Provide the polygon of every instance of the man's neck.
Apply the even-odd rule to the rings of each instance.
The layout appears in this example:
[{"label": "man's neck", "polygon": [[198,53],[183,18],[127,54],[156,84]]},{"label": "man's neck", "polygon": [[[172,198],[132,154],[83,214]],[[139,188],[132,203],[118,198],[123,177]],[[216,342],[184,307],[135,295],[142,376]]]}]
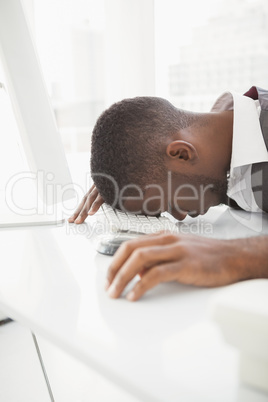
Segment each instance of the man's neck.
[{"label": "man's neck", "polygon": [[231,155],[232,151],[233,127],[233,111],[224,111],[217,113],[213,113],[213,128],[215,139],[217,140],[216,145],[217,149],[222,153],[223,158],[225,162],[225,168],[227,173],[230,168]]}]

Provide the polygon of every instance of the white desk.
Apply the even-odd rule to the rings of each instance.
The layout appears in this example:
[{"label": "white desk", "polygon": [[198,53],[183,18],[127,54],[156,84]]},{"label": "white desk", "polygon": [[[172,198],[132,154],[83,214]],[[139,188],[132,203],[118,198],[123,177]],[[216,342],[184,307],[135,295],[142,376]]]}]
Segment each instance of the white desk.
[{"label": "white desk", "polygon": [[[18,229],[1,229],[0,234],[1,254],[0,277],[0,308],[10,316],[86,363],[143,401],[223,402],[268,401],[268,396],[254,391],[249,391],[255,398],[250,400],[245,397],[247,389],[239,384],[237,371],[238,353],[224,342],[218,329],[210,319],[208,308],[210,298],[221,289],[202,289],[171,283],[161,285],[147,293],[140,301],[133,303],[126,301],[123,297],[117,300],[111,300],[103,289],[107,268],[111,259],[96,253],[90,236],[92,225],[86,224],[79,226],[66,224],[60,227],[42,227]],[[267,233],[268,220],[257,215],[250,221],[249,216],[242,213],[234,216],[228,211],[213,211],[199,221],[199,225],[213,222],[213,236],[233,237]]]}]

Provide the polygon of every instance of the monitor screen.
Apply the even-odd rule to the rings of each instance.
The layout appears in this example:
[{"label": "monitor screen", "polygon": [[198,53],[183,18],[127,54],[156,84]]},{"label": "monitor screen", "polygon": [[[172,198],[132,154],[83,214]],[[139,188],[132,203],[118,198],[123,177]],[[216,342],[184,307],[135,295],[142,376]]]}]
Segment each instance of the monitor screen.
[{"label": "monitor screen", "polygon": [[[30,178],[29,182],[33,183],[43,204],[50,205],[64,201],[55,197],[55,193],[63,195],[65,199],[72,198],[75,192],[70,191],[58,191],[59,188],[66,188],[70,190],[72,181],[61,139],[57,126],[35,47],[25,12],[21,0],[0,1],[0,60],[4,75],[4,87],[2,84],[2,93],[4,89],[13,108],[13,113],[16,119],[18,131],[28,166],[27,172],[20,171],[17,183],[22,182],[21,177],[25,172],[25,179]],[[34,210],[32,214],[26,209],[17,213],[9,207],[13,213],[13,221],[16,214],[19,221],[23,220],[26,223],[31,220],[38,222],[38,219],[45,222],[45,212]],[[6,200],[12,196],[10,192],[13,187],[6,185]],[[37,220],[33,217],[36,213],[40,216]],[[50,216],[49,222],[53,223],[53,217]],[[22,214],[27,216],[22,219]],[[31,214],[32,218],[28,218]]]},{"label": "monitor screen", "polygon": [[[48,180],[50,185],[68,185],[72,182],[65,154],[43,77],[34,43],[22,4],[20,0],[0,1],[0,56],[5,76],[5,85],[12,104],[26,158],[31,172],[40,174],[44,183]],[[44,191],[40,191],[40,195],[45,203],[55,202],[45,195]]]}]

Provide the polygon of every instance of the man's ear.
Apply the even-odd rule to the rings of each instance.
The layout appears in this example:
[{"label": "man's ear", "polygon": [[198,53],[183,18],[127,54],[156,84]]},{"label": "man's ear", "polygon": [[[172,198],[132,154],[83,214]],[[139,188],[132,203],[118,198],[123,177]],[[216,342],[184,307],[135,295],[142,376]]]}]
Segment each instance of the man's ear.
[{"label": "man's ear", "polygon": [[198,158],[198,154],[196,148],[191,143],[181,140],[177,140],[168,144],[166,148],[166,153],[169,158],[176,159],[180,159],[186,161],[195,162]]}]

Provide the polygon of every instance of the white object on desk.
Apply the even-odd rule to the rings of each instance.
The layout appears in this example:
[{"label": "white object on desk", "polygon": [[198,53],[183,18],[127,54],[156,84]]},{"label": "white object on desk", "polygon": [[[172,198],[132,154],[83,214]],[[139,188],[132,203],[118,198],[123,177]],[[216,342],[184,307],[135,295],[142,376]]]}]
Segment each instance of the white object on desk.
[{"label": "white object on desk", "polygon": [[241,381],[263,390],[268,391],[268,279],[256,279],[235,284],[225,289],[217,295],[214,301],[213,314],[214,320],[218,323],[227,342],[238,349],[240,353],[240,375]]}]

